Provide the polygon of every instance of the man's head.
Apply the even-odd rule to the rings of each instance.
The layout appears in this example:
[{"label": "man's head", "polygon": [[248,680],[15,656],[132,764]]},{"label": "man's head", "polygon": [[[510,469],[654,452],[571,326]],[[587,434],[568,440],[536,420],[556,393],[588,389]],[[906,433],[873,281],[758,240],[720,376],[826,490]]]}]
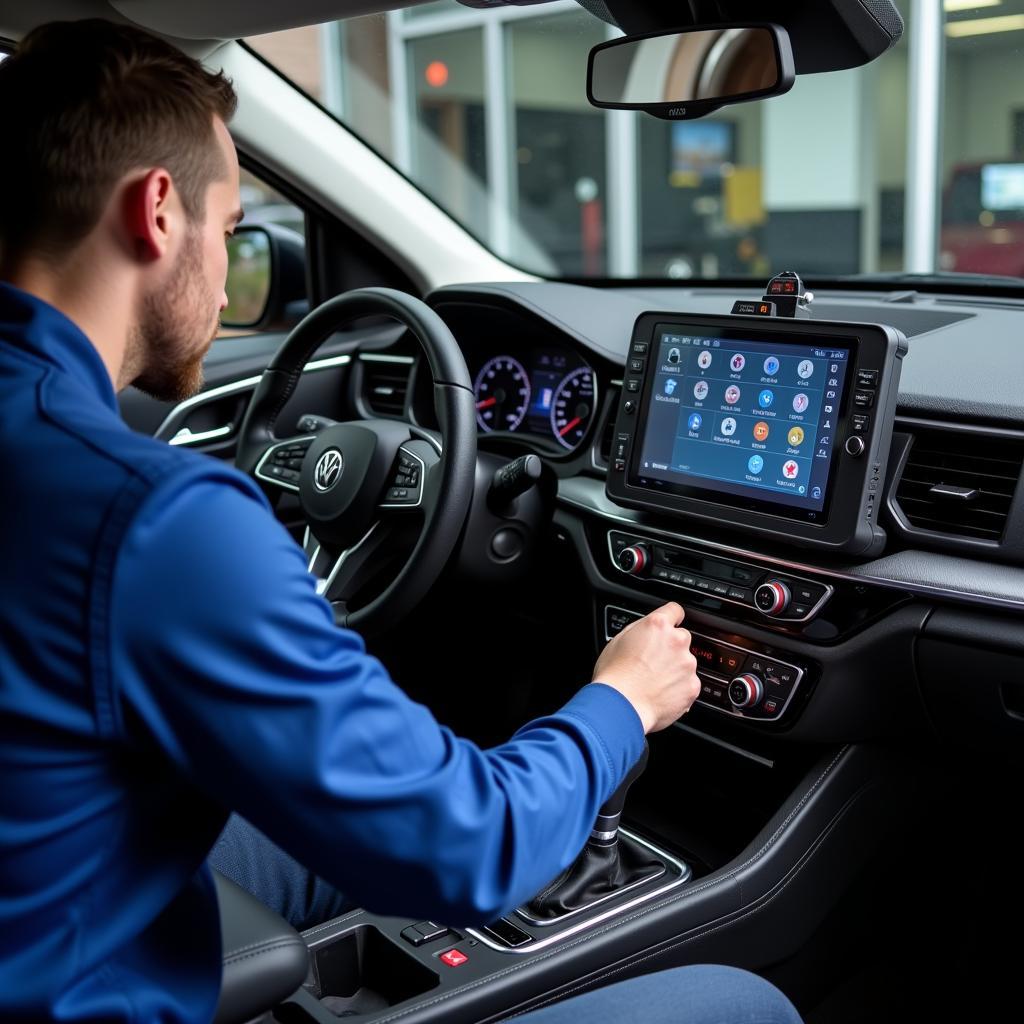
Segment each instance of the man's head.
[{"label": "man's head", "polygon": [[226,303],[224,289],[227,267],[225,239],[240,218],[237,156],[226,127],[237,103],[231,84],[169,44],[137,28],[96,20],[47,24],[29,33],[13,56],[0,64],[0,107],[4,112],[5,153],[0,162],[0,277],[17,278],[19,269],[31,264],[56,274],[85,264],[97,278],[97,287],[126,297],[127,332],[118,384],[134,383],[161,398],[175,401],[199,389],[202,359],[216,331],[219,314]]}]

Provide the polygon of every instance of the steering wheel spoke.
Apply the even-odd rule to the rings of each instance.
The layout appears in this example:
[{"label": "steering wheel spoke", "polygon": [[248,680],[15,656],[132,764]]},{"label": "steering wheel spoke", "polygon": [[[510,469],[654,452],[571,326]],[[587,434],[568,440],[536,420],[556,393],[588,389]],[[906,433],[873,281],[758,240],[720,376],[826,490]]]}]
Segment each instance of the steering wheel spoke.
[{"label": "steering wheel spoke", "polygon": [[376,557],[381,549],[393,536],[394,531],[385,523],[377,520],[355,544],[341,551],[333,552],[326,548],[318,546],[310,560],[309,569],[316,579],[316,591],[332,603],[346,603],[380,571],[381,560]]},{"label": "steering wheel spoke", "polygon": [[301,463],[315,439],[315,435],[302,435],[292,438],[276,442],[267,447],[257,463],[253,475],[263,482],[293,493],[299,493]]}]

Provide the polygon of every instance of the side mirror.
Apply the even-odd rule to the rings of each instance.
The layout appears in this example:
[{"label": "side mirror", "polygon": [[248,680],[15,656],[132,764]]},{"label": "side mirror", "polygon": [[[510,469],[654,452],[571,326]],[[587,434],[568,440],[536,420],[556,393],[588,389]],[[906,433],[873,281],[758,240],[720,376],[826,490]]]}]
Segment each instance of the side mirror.
[{"label": "side mirror", "polygon": [[240,225],[228,242],[228,270],[226,288],[229,303],[221,317],[222,327],[258,330],[291,328],[309,310],[306,289],[305,244],[301,234],[279,225]]},{"label": "side mirror", "polygon": [[708,26],[613,40],[594,47],[589,56],[587,94],[592,105],[605,108],[642,110],[665,120],[695,119],[726,105],[782,94],[791,89],[795,78],[794,62],[788,32],[775,24]]}]

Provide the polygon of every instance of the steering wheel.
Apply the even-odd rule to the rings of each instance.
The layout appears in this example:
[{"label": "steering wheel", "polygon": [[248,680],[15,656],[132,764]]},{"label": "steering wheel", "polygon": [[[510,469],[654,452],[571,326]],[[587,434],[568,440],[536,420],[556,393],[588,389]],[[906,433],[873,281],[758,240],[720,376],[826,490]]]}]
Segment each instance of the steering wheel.
[{"label": "steering wheel", "polygon": [[[364,288],[333,297],[311,312],[293,329],[264,372],[245,414],[238,441],[236,467],[255,477],[267,493],[296,492],[307,524],[305,551],[319,591],[332,603],[338,624],[369,634],[405,615],[425,596],[452,554],[470,509],[476,472],[476,415],[473,385],[461,350],[445,323],[424,302],[392,288]],[[432,375],[435,403],[441,425],[440,436],[401,421],[381,419],[357,420],[333,424],[316,433],[281,439],[273,432],[278,416],[294,391],[304,367],[325,339],[349,322],[369,316],[388,316],[406,327],[423,347]],[[382,591],[359,609],[348,604],[380,569],[382,560],[394,556],[402,536],[418,530],[418,538],[404,565]]]}]

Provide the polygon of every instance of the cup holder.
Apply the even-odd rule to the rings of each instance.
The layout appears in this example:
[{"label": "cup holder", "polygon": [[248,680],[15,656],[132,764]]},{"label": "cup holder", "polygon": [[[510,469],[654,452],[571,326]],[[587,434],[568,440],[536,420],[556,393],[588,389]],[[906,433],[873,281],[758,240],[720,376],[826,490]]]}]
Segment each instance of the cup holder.
[{"label": "cup holder", "polygon": [[335,941],[317,950],[314,955],[313,968],[316,992],[324,1008],[340,1018],[374,1013],[426,992],[437,986],[440,980],[436,973],[402,949],[373,926],[363,925],[343,934]]}]

